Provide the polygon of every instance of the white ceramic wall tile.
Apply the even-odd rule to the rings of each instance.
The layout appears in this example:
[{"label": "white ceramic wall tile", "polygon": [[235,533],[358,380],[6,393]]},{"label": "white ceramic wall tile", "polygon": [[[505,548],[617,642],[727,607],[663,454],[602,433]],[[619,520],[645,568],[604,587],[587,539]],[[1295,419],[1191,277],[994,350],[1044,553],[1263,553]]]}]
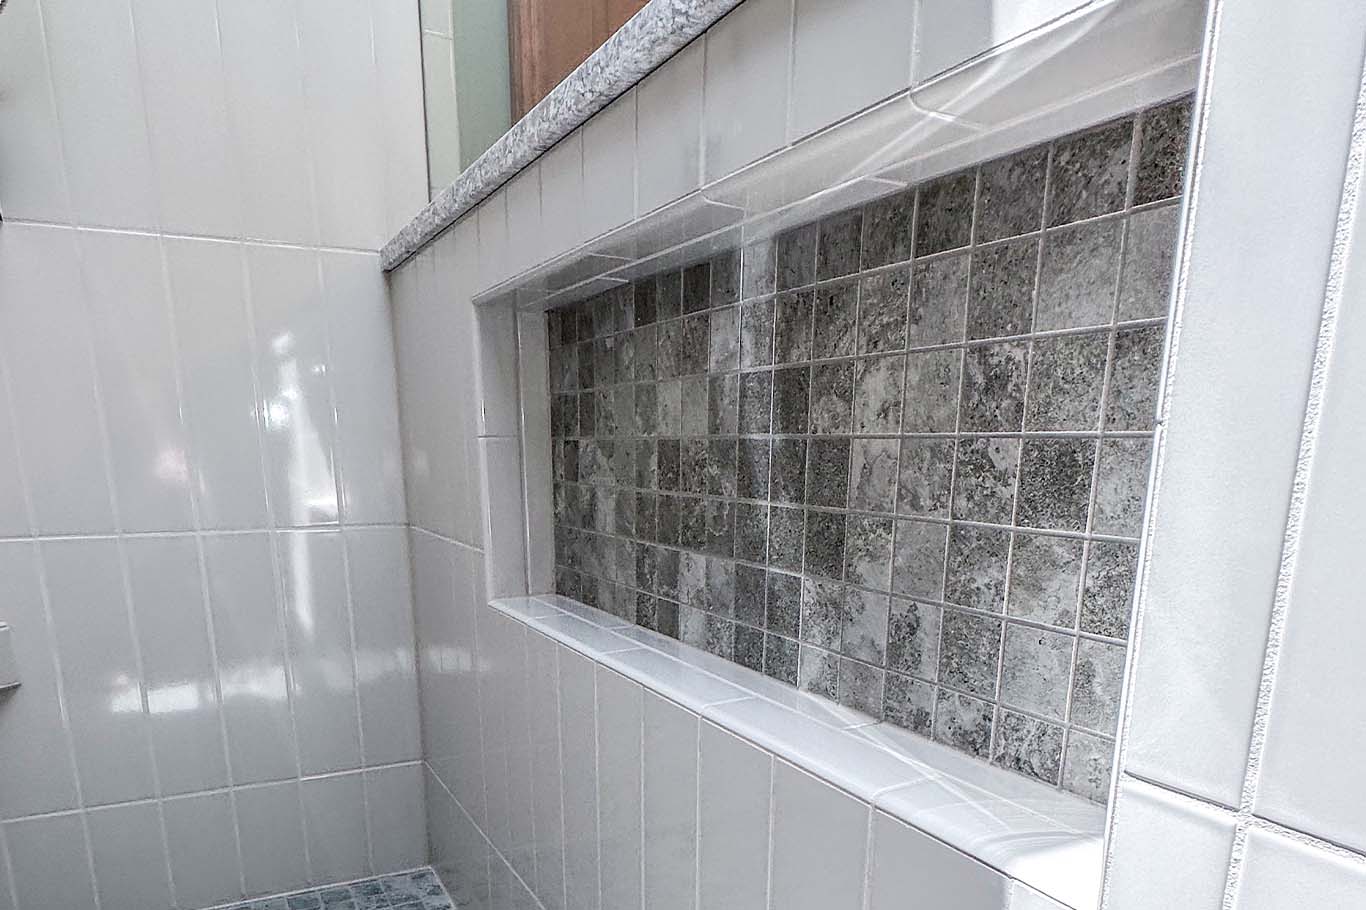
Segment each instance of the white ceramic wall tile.
[{"label": "white ceramic wall tile", "polygon": [[957,910],[1003,910],[1007,907],[1009,880],[994,870],[899,820],[880,812],[874,813],[869,876],[869,910],[892,910],[904,906],[906,895],[912,894],[927,907],[953,907]]},{"label": "white ceramic wall tile", "polygon": [[482,825],[494,848],[506,855],[512,850],[512,798],[509,769],[510,737],[510,703],[513,697],[508,684],[513,676],[515,624],[500,616],[482,610],[477,613],[478,659],[478,677],[486,807],[486,817]]},{"label": "white ceramic wall tile", "polygon": [[[7,864],[0,864],[0,910],[16,910],[10,876]],[[0,838],[3,838],[3,829],[0,827]]]},{"label": "white ceramic wall tile", "polygon": [[590,239],[628,221],[635,214],[636,160],[636,90],[633,89],[614,101],[585,124],[582,130],[583,158],[583,232]]},{"label": "white ceramic wall tile", "polygon": [[530,630],[527,636],[528,695],[531,707],[532,796],[535,831],[536,892],[547,910],[561,910],[565,906],[563,826],[559,723],[557,645],[539,633]]},{"label": "white ceramic wall tile", "polygon": [[139,803],[91,811],[88,816],[89,835],[97,889],[101,910],[144,910],[148,907],[172,906],[170,881],[164,848],[160,810],[156,803]]},{"label": "white ceramic wall tile", "polygon": [[50,82],[46,44],[42,29],[39,0],[16,0],[8,4],[6,27],[0,34],[0,82],[7,102],[0,112],[0,209],[8,218],[66,222],[71,216],[63,165],[60,130]]},{"label": "white ceramic wall tile", "polygon": [[172,877],[177,898],[184,907],[204,907],[226,902],[241,895],[242,883],[232,802],[229,793],[217,792],[167,800],[162,805]]},{"label": "white ceramic wall tile", "polygon": [[342,520],[348,523],[402,523],[405,513],[392,321],[383,279],[376,256],[369,254],[321,252],[321,257],[329,346],[329,369],[336,401],[336,461],[340,488]]},{"label": "white ceramic wall tile", "polygon": [[259,895],[303,888],[309,883],[306,856],[299,783],[291,782],[237,790],[235,797],[247,895]]},{"label": "white ceramic wall tile", "polygon": [[297,526],[336,522],[338,517],[334,467],[335,424],[327,348],[327,313],[322,300],[317,253],[291,248],[248,245],[247,252],[255,337],[255,350],[260,406],[264,419],[268,490],[276,526]]},{"label": "white ceramic wall tile", "polygon": [[704,721],[700,728],[698,790],[698,887],[699,907],[723,906],[737,910],[764,910],[768,905],[768,869],[773,757],[712,724]]},{"label": "white ceramic wall tile", "polygon": [[64,910],[97,910],[93,881],[87,850],[82,817],[78,813],[32,819],[5,825],[5,834],[19,907],[60,908]]},{"label": "white ceramic wall tile", "polygon": [[988,0],[972,3],[955,2],[951,0],[920,0],[916,17],[914,51],[914,81],[918,83],[994,47],[1001,45],[1075,8],[1085,5],[1084,0],[1033,0],[1004,2]]},{"label": "white ceramic wall tile", "polygon": [[151,748],[138,655],[131,631],[118,543],[109,539],[73,539],[43,542],[41,549],[63,682],[64,702],[71,727],[84,802],[89,805],[145,798],[155,794]]},{"label": "white ceramic wall tile", "polygon": [[55,648],[48,627],[40,582],[37,545],[26,542],[0,542],[0,590],[5,591],[4,616],[11,629],[22,686],[6,696],[0,716],[0,766],[6,770],[0,777],[0,819],[72,808],[77,804],[76,779],[71,750],[63,722]]},{"label": "white ceramic wall tile", "polygon": [[507,191],[507,229],[510,240],[509,254],[511,271],[516,274],[546,259],[542,235],[540,164],[538,160],[525,168],[509,181]]},{"label": "white ceramic wall tile", "polygon": [[645,906],[662,910],[693,907],[696,893],[697,859],[696,813],[698,780],[697,749],[699,719],[696,715],[651,692],[646,692],[644,698],[644,766],[643,771],[644,829],[643,864]]},{"label": "white ceramic wall tile", "polygon": [[395,3],[390,0],[371,0],[375,63],[378,73],[381,131],[385,145],[385,197],[387,213],[383,239],[396,234],[427,201],[422,71],[421,66],[421,38],[415,6],[411,1]]},{"label": "white ceramic wall tile", "polygon": [[350,611],[341,538],[337,532],[290,532],[282,532],[275,537],[280,567],[290,671],[291,698],[302,772],[307,775],[353,768],[361,763]]},{"label": "white ceramic wall tile", "polygon": [[308,243],[317,239],[317,218],[309,154],[309,125],[294,7],[265,0],[250,0],[218,6],[219,25],[229,106],[229,118],[238,158],[244,229],[247,237]]},{"label": "white ceramic wall tile", "polygon": [[461,172],[459,153],[459,126],[454,68],[454,45],[451,37],[424,32],[421,37],[422,53],[424,106],[427,137],[426,145],[435,152],[429,153],[426,168],[433,194],[451,183]]},{"label": "white ceramic wall tile", "polygon": [[407,535],[403,528],[351,528],[344,531],[355,634],[361,725],[365,764],[376,765],[415,759],[421,757],[412,602]]},{"label": "white ceramic wall tile", "polygon": [[705,183],[709,183],[784,145],[786,140],[788,86],[790,73],[792,0],[747,0],[709,30],[706,39],[705,108],[703,119]]},{"label": "white ceramic wall tile", "polygon": [[1233,814],[1128,778],[1122,780],[1114,807],[1114,818],[1109,848],[1113,857],[1103,903],[1110,910],[1133,908],[1179,906],[1198,910],[1221,907],[1233,835]]},{"label": "white ceramic wall tile", "polygon": [[304,824],[311,881],[318,885],[361,878],[368,873],[370,866],[367,846],[364,780],[361,771],[302,781],[301,786]]},{"label": "white ceramic wall tile", "polygon": [[476,290],[487,289],[511,276],[511,244],[508,231],[506,202],[507,194],[505,190],[500,190],[478,206],[473,214],[478,228],[478,280]]},{"label": "white ceramic wall tile", "polygon": [[201,585],[200,562],[196,542],[190,537],[138,537],[124,541],[133,611],[143,666],[149,722],[162,794],[178,794],[221,787],[229,783],[214,657],[207,623],[208,613]]},{"label": "white ceramic wall tile", "polygon": [[[19,446],[7,394],[0,404],[0,537],[20,537],[32,533],[19,453]],[[4,389],[3,355],[0,355],[0,392]]]},{"label": "white ceramic wall tile", "polygon": [[186,530],[192,527],[187,446],[177,382],[171,320],[159,241],[154,236],[96,231],[78,231],[82,271],[87,300],[87,318],[93,338],[100,394],[108,437],[120,528],[126,531]]},{"label": "white ceramic wall tile", "polygon": [[489,595],[493,598],[525,594],[527,589],[525,538],[525,517],[521,510],[508,505],[522,502],[522,497],[519,443],[516,437],[488,437],[479,440],[481,467],[488,493],[484,513],[484,553],[488,576]]},{"label": "white ceramic wall tile", "polygon": [[384,768],[367,770],[365,774],[367,821],[374,873],[379,874],[415,868],[428,862],[428,846],[424,815],[422,766],[417,763]]},{"label": "white ceramic wall tile", "polygon": [[478,367],[479,385],[477,394],[480,436],[516,437],[519,433],[520,399],[518,368],[517,314],[511,307],[503,306],[478,307],[473,313],[477,331],[474,353]]},{"label": "white ceramic wall tile", "polygon": [[1011,881],[1010,886],[1009,910],[1069,910],[1066,906],[1017,881]]},{"label": "white ceramic wall tile", "polygon": [[[1156,479],[1141,633],[1131,685],[1127,764],[1138,775],[1235,806],[1241,793],[1315,345],[1344,177],[1344,161],[1361,75],[1361,35],[1366,29],[1366,7],[1316,11],[1284,21],[1262,2],[1226,10],[1220,22],[1220,52],[1209,75],[1210,106],[1203,132],[1203,159],[1192,176],[1198,189],[1178,354],[1168,376],[1166,454]],[[1270,203],[1286,175],[1276,156],[1248,156],[1245,136],[1250,124],[1258,124],[1259,147],[1303,148],[1303,135],[1316,135],[1313,157],[1298,159],[1299,184],[1291,204]],[[1213,478],[1236,477],[1243,488],[1262,491],[1258,496],[1228,495]],[[1313,53],[1281,55],[1267,48],[1314,48]],[[1173,691],[1200,693],[1198,698],[1172,699]],[[1266,120],[1267,109],[1283,110],[1285,115]],[[1322,87],[1302,101],[1306,85]]]},{"label": "white ceramic wall tile", "polygon": [[172,238],[164,241],[172,300],[189,445],[190,478],[197,496],[200,526],[209,529],[259,528],[268,526],[260,436],[254,388],[251,333],[248,326],[243,248],[241,244]]},{"label": "white ceramic wall tile", "polygon": [[[8,224],[0,226],[0,310],[0,334],[13,398],[15,426],[33,506],[36,531],[47,534],[109,532],[115,521],[109,494],[104,442],[96,403],[94,371],[86,328],[84,293],[79,279],[76,233],[69,229]],[[51,419],[54,412],[62,415],[62,420]]]},{"label": "white ceramic wall tile", "polygon": [[586,238],[583,225],[583,205],[584,183],[582,130],[576,130],[544,154],[540,160],[542,208],[542,236],[547,256],[552,256],[568,251]]},{"label": "white ceramic wall tile", "polygon": [[642,906],[642,733],[643,691],[642,686],[598,665],[597,670],[597,735],[599,791],[600,858],[603,910],[633,910]]},{"label": "white ceramic wall tile", "polygon": [[862,909],[870,807],[781,760],[774,763],[771,889],[770,906],[793,910],[857,910]]},{"label": "white ceramic wall tile", "polygon": [[508,808],[508,847],[503,855],[518,875],[528,882],[535,882],[535,844],[534,809],[532,797],[531,708],[529,700],[529,677],[526,642],[527,631],[521,623],[512,622],[508,631],[508,649],[502,685],[504,692],[503,702],[506,713]]},{"label": "white ceramic wall tile", "polygon": [[131,0],[155,177],[160,223],[166,231],[230,237],[240,235],[242,219],[235,153],[228,121],[227,96],[214,0]]},{"label": "white ceramic wall tile", "polygon": [[789,139],[797,139],[908,87],[910,81],[912,36],[915,5],[898,0],[856,0],[852,3],[835,0],[796,0],[794,10],[791,94],[789,112]]},{"label": "white ceramic wall tile", "polygon": [[[520,411],[524,485],[525,490],[551,490],[552,478],[549,401],[548,352],[546,322],[541,313],[521,313],[517,316],[519,385],[523,391]],[[526,499],[528,593],[548,592],[554,589],[553,504],[550,497],[532,495]]]},{"label": "white ceramic wall tile", "polygon": [[153,167],[131,12],[127,0],[89,6],[70,3],[43,3],[43,17],[63,143],[63,157],[75,215],[84,224],[121,227],[146,227],[158,224]]},{"label": "white ceramic wall tile", "polygon": [[701,178],[701,123],[703,104],[703,77],[707,38],[701,38],[686,47],[638,85],[637,153],[638,175],[636,214],[644,214],[697,188]]},{"label": "white ceramic wall tile", "polygon": [[230,762],[235,783],[260,782],[294,776],[298,770],[286,672],[283,618],[278,604],[271,540],[266,533],[205,536],[204,545],[208,588],[214,628],[224,715],[228,734]]},{"label": "white ceramic wall tile", "polygon": [[1358,904],[1366,893],[1366,858],[1335,852],[1277,833],[1254,829],[1248,835],[1242,873],[1234,906],[1238,910],[1273,910],[1290,907],[1349,907]]},{"label": "white ceramic wall tile", "polygon": [[[595,740],[595,696],[594,665],[590,660],[564,647],[558,647],[561,755],[563,759],[562,776],[566,906],[570,910],[596,910],[600,905],[597,770]],[[647,807],[646,831],[650,831]],[[649,859],[647,854],[647,878],[649,873]]]}]

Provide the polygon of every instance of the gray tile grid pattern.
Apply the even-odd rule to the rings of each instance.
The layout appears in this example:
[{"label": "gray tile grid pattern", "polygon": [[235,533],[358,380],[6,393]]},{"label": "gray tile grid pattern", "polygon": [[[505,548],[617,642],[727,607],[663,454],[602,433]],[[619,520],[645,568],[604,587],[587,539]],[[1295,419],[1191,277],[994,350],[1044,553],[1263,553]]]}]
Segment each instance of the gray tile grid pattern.
[{"label": "gray tile grid pattern", "polygon": [[269,897],[230,906],[223,910],[452,910],[469,904],[448,895],[441,882],[431,868],[408,871],[281,896]]},{"label": "gray tile grid pattern", "polygon": [[1102,802],[1108,790],[1188,134],[1189,100],[1185,98],[944,177],[700,263],[549,313],[557,591],[1000,765]]}]

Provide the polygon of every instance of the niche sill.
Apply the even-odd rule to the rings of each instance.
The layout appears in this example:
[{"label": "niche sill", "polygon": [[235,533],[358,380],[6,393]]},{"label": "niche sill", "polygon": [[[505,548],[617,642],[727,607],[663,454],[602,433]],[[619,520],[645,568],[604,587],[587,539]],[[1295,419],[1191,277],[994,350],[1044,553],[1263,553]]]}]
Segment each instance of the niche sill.
[{"label": "niche sill", "polygon": [[560,595],[494,599],[489,607],[619,673],[841,789],[879,810],[957,849],[1010,878],[1076,910],[1095,910],[1099,902],[1105,809],[1084,800],[986,764],[904,730],[788,686],[753,671]]}]

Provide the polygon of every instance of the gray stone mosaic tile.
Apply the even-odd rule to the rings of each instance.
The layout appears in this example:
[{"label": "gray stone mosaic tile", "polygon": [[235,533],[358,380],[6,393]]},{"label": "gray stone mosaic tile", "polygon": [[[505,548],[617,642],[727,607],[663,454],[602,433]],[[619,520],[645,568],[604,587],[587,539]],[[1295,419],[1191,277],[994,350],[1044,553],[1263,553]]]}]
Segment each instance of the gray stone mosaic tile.
[{"label": "gray stone mosaic tile", "polygon": [[1128,220],[1123,270],[1120,282],[1117,316],[1120,321],[1166,316],[1170,305],[1171,284],[1177,244],[1180,209],[1178,205],[1169,205],[1134,213]]},{"label": "gray stone mosaic tile", "polygon": [[794,686],[798,685],[798,665],[799,645],[795,640],[766,632],[764,651],[764,674]]},{"label": "gray stone mosaic tile", "polygon": [[1109,332],[1034,338],[1030,349],[1024,428],[1029,431],[1095,431],[1099,428],[1100,408],[1109,344]]},{"label": "gray stone mosaic tile", "polygon": [[1041,331],[1110,324],[1112,318],[1119,268],[1123,222],[1117,218],[1050,231],[1044,238],[1040,271],[1035,329]]},{"label": "gray stone mosaic tile", "polygon": [[759,672],[763,672],[764,662],[764,647],[765,633],[761,630],[737,623],[734,625],[733,660],[740,665]]},{"label": "gray stone mosaic tile", "polygon": [[1018,533],[1013,536],[1007,611],[1010,615],[1070,628],[1077,616],[1081,578],[1084,542],[1077,539],[1043,535]]},{"label": "gray stone mosaic tile", "polygon": [[1022,151],[983,165],[980,170],[980,182],[976,213],[976,237],[978,244],[1036,231],[1041,228],[1048,153],[1047,145]]},{"label": "gray stone mosaic tile", "polygon": [[773,362],[774,320],[774,302],[772,298],[745,302],[741,307],[740,334],[740,366],[745,369],[768,365]]},{"label": "gray stone mosaic tile", "polygon": [[862,358],[854,362],[853,432],[857,434],[884,434],[895,433],[900,429],[901,420],[906,359],[905,355],[888,355],[879,357]]},{"label": "gray stone mosaic tile", "polygon": [[847,507],[851,442],[848,437],[815,437],[810,440],[808,447],[806,489],[806,504],[843,509]]},{"label": "gray stone mosaic tile", "polygon": [[779,438],[773,440],[771,460],[771,472],[770,487],[772,499],[776,502],[796,504],[802,504],[806,498],[806,468],[808,440],[799,438]]},{"label": "gray stone mosaic tile", "polygon": [[882,666],[885,662],[888,641],[889,597],[885,594],[848,588],[847,607],[843,620],[840,649],[843,655]]},{"label": "gray stone mosaic tile", "polygon": [[1063,736],[1063,727],[1020,714],[1002,710],[1000,717],[991,761],[1001,766],[1030,776],[1051,784],[1058,784],[1061,771]]},{"label": "gray stone mosaic tile", "polygon": [[1139,122],[1139,154],[1134,187],[1134,204],[1143,204],[1181,195],[1189,138],[1192,107],[1191,99],[1186,97],[1143,113]]},{"label": "gray stone mosaic tile", "polygon": [[849,508],[865,511],[884,512],[892,511],[897,493],[898,459],[898,441],[894,439],[855,439],[851,441]]},{"label": "gray stone mosaic tile", "polygon": [[910,275],[907,269],[901,268],[862,277],[859,288],[857,339],[857,354],[868,354],[903,350],[907,343],[907,327]]},{"label": "gray stone mosaic tile", "polygon": [[887,669],[933,682],[937,678],[941,617],[942,607],[894,597],[890,601],[887,641]]},{"label": "gray stone mosaic tile", "polygon": [[763,564],[768,561],[769,509],[767,504],[757,504],[741,502],[735,506],[735,558]]},{"label": "gray stone mosaic tile", "polygon": [[936,696],[932,734],[935,740],[982,759],[989,758],[991,751],[994,710],[991,702],[947,690],[940,689]]},{"label": "gray stone mosaic tile", "polygon": [[816,253],[818,238],[818,225],[810,224],[781,233],[776,239],[777,289],[782,290],[800,287],[813,283],[815,279]]},{"label": "gray stone mosaic tile", "polygon": [[859,270],[863,215],[862,210],[854,209],[823,219],[819,224],[816,272],[816,278],[821,281],[853,274]]},{"label": "gray stone mosaic tile", "polygon": [[1013,510],[1017,478],[1020,470],[1020,439],[998,437],[978,437],[959,441],[956,453],[952,513],[955,518],[990,523],[1009,524]]},{"label": "gray stone mosaic tile", "polygon": [[1004,640],[1000,697],[1001,703],[1059,721],[1063,721],[1067,708],[1068,681],[1071,677],[1074,637],[1069,634],[1047,631],[1014,623],[1007,623]]},{"label": "gray stone mosaic tile", "polygon": [[684,314],[696,313],[708,308],[710,300],[710,262],[701,262],[683,269],[682,274],[682,310]]},{"label": "gray stone mosaic tile", "polygon": [[1095,513],[1092,526],[1097,533],[1136,537],[1141,529],[1151,450],[1151,440],[1144,438],[1107,438],[1101,442],[1097,475]]},{"label": "gray stone mosaic tile", "polygon": [[885,720],[924,736],[931,735],[934,707],[934,685],[889,671],[885,674],[884,695],[882,714]]},{"label": "gray stone mosaic tile", "polygon": [[847,517],[845,537],[845,564],[844,577],[851,583],[885,591],[890,590],[890,581],[893,528],[893,519],[851,514]]},{"label": "gray stone mosaic tile", "polygon": [[967,245],[971,241],[972,218],[976,179],[976,168],[968,171],[940,178],[921,187],[918,194],[915,229],[915,256],[924,256]]},{"label": "gray stone mosaic tile", "polygon": [[804,576],[802,586],[800,637],[803,643],[835,651],[840,648],[845,618],[850,610],[847,587],[838,581]]},{"label": "gray stone mosaic tile", "polygon": [[709,377],[708,392],[707,432],[712,435],[734,435],[738,433],[739,374],[726,374]]},{"label": "gray stone mosaic tile", "polygon": [[769,546],[768,563],[773,567],[798,572],[802,570],[805,534],[805,512],[799,508],[785,508],[774,505],[769,512]]},{"label": "gray stone mosaic tile", "polygon": [[903,408],[902,433],[953,432],[957,427],[959,412],[960,380],[962,372],[963,351],[955,349],[908,353],[906,365],[905,394]]},{"label": "gray stone mosaic tile", "polygon": [[1031,438],[1024,441],[1021,452],[1017,523],[1024,527],[1077,531],[1085,530],[1093,476],[1095,471],[1096,443],[1094,439],[1063,438],[1059,439]]},{"label": "gray stone mosaic tile", "polygon": [[915,437],[902,439],[900,445],[896,508],[899,514],[947,517],[952,486],[955,445],[952,439]]},{"label": "gray stone mosaic tile", "polygon": [[775,299],[774,362],[779,364],[801,362],[811,359],[814,304],[814,291],[809,290],[780,293]]},{"label": "gray stone mosaic tile", "polygon": [[1009,531],[963,525],[954,525],[949,534],[943,597],[946,601],[959,605],[996,612],[1003,610],[1006,585]]},{"label": "gray stone mosaic tile", "polygon": [[741,257],[738,251],[732,250],[717,254],[710,262],[710,273],[711,283],[709,301],[710,307],[720,307],[739,302],[741,294]]},{"label": "gray stone mosaic tile", "polygon": [[796,637],[799,633],[801,613],[802,576],[768,569],[766,582],[765,627],[768,631],[788,637]]},{"label": "gray stone mosaic tile", "polygon": [[1161,325],[1121,330],[1115,334],[1112,366],[1106,405],[1105,426],[1111,430],[1150,430],[1154,424],[1163,344],[1165,332]]},{"label": "gray stone mosaic tile", "polygon": [[907,338],[908,346],[913,347],[961,342],[965,336],[965,323],[971,259],[968,254],[940,256],[925,262],[916,262],[913,268]]},{"label": "gray stone mosaic tile", "polygon": [[742,298],[746,300],[772,294],[776,289],[776,245],[772,239],[750,243],[742,249],[742,279],[741,284]]},{"label": "gray stone mosaic tile", "polygon": [[841,513],[817,511],[808,511],[805,525],[804,548],[804,570],[809,573],[835,579],[842,579],[847,544],[845,516]]},{"label": "gray stone mosaic tile", "polygon": [[1124,207],[1134,124],[1130,118],[1056,141],[1053,148],[1046,205],[1046,220],[1048,225],[1057,226],[1120,210]]},{"label": "gray stone mosaic tile", "polygon": [[833,652],[803,644],[800,648],[797,685],[801,690],[822,696],[835,701],[838,695],[838,680],[839,656]]},{"label": "gray stone mosaic tile", "polygon": [[1070,720],[1076,725],[1107,735],[1114,735],[1116,731],[1127,649],[1121,645],[1082,639],[1078,643],[1075,674],[1072,681],[1071,712]]},{"label": "gray stone mosaic tile", "polygon": [[1065,789],[1097,802],[1104,803],[1108,798],[1115,745],[1113,741],[1072,729],[1069,734],[1062,774],[1062,784]]},{"label": "gray stone mosaic tile", "polygon": [[850,434],[852,425],[854,366],[849,360],[831,363],[817,363],[811,369],[811,385],[809,433],[829,435]]},{"label": "gray stone mosaic tile", "polygon": [[[770,432],[772,413],[772,371],[762,371],[740,374],[739,399],[739,432],[745,434]],[[661,420],[661,433],[665,426]]]},{"label": "gray stone mosaic tile", "polygon": [[840,658],[838,666],[838,679],[836,700],[842,705],[869,715],[877,719],[881,719],[884,694],[885,673],[881,668],[847,658]]},{"label": "gray stone mosaic tile", "polygon": [[[634,307],[634,318],[637,328],[651,325],[657,321],[656,298],[657,285],[653,278],[633,282],[632,288]],[[562,341],[570,340],[562,330]]]},{"label": "gray stone mosaic tile", "polygon": [[959,415],[959,429],[965,432],[1017,432],[1022,428],[1027,370],[1027,342],[1006,342],[970,348],[966,352],[963,373],[961,409]]},{"label": "gray stone mosaic tile", "polygon": [[1135,581],[1137,558],[1137,545],[1117,542],[1095,541],[1089,543],[1082,596],[1080,626],[1083,631],[1118,638],[1127,638]]},{"label": "gray stone mosaic tile", "polygon": [[915,208],[915,190],[900,193],[870,202],[864,211],[862,249],[862,267],[866,269],[907,261],[911,258]]},{"label": "gray stone mosaic tile", "polygon": [[995,698],[1002,632],[1002,620],[992,617],[950,608],[943,610],[939,658],[938,679],[941,684],[985,698]]},{"label": "gray stone mosaic tile", "polygon": [[851,356],[855,350],[855,335],[858,280],[847,280],[818,286],[814,298],[814,322],[811,355],[815,360]]},{"label": "gray stone mosaic tile", "polygon": [[946,546],[949,528],[947,524],[898,520],[895,525],[894,536],[892,589],[894,593],[932,600],[941,600],[945,594]]},{"label": "gray stone mosaic tile", "polygon": [[776,369],[773,374],[773,429],[774,433],[799,434],[807,432],[811,390],[811,373],[807,366]]},{"label": "gray stone mosaic tile", "polygon": [[971,259],[970,291],[968,297],[966,330],[968,339],[985,339],[1019,335],[1029,333],[1033,320],[1035,280],[1039,267],[1039,244],[1036,238],[1025,238],[995,244],[975,250]]},{"label": "gray stone mosaic tile", "polygon": [[722,308],[712,310],[709,314],[709,354],[708,369],[712,372],[722,372],[737,369],[739,365],[740,347],[739,322],[739,308],[735,306],[727,306]]}]

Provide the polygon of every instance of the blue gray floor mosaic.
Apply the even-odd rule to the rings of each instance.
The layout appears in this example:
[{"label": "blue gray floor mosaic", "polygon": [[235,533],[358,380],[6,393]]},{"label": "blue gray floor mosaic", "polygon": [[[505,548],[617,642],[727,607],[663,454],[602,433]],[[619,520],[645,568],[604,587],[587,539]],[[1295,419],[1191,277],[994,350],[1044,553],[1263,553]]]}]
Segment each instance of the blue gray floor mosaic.
[{"label": "blue gray floor mosaic", "polygon": [[456,905],[448,895],[439,879],[429,867],[413,871],[388,875],[281,896],[262,898],[229,907],[227,910],[453,910]]}]

